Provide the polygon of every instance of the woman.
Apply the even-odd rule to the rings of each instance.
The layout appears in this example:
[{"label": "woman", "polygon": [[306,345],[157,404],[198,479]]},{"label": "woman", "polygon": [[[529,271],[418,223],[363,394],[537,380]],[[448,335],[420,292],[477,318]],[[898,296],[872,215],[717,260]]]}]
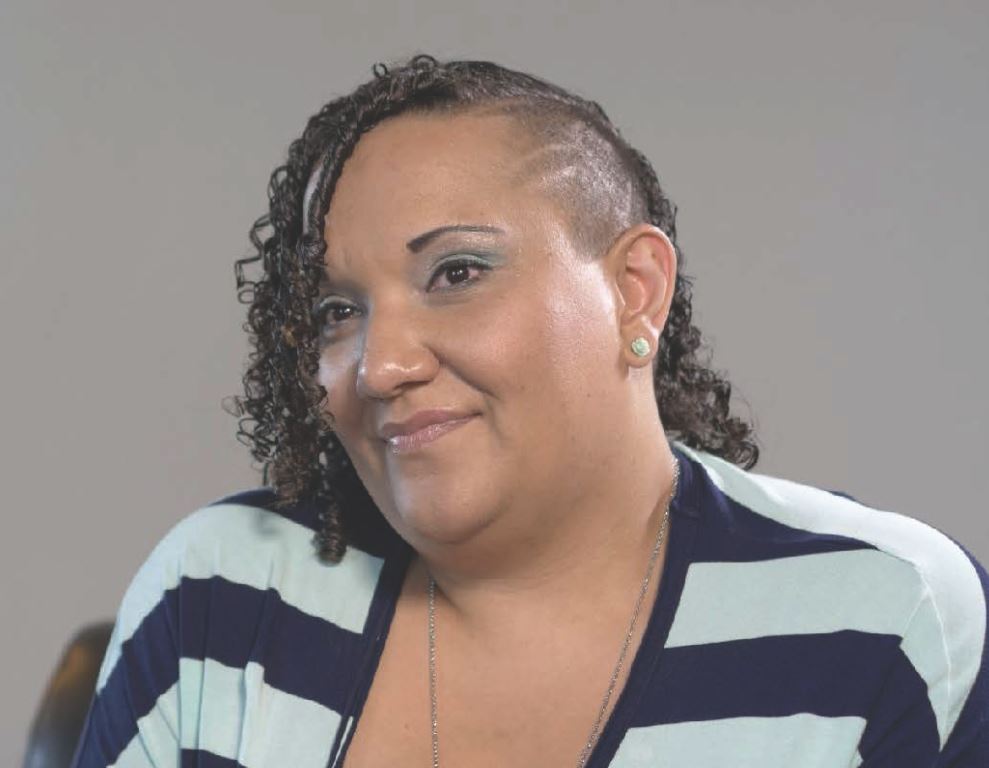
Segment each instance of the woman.
[{"label": "woman", "polygon": [[536,78],[482,62],[442,62],[420,55],[325,106],[309,123],[270,182],[270,212],[251,231],[258,254],[237,264],[254,347],[240,404],[242,435],[266,467],[271,487],[222,500],[189,516],[167,535],[137,574],[122,605],[75,765],[338,766],[970,766],[989,765],[989,671],[985,660],[987,572],[950,538],[916,520],[863,506],[843,496],[748,472],[759,457],[750,426],[729,412],[730,386],[699,359],[700,335],[691,322],[690,281],[681,273],[673,210],[646,158],[628,146],[600,108]]}]

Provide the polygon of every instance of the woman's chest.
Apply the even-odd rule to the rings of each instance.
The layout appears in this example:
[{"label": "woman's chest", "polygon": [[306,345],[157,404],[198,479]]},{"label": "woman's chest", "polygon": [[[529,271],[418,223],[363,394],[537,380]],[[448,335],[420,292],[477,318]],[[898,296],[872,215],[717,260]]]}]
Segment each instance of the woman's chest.
[{"label": "woman's chest", "polygon": [[[574,647],[567,653],[534,637],[530,647],[503,648],[498,652],[461,648],[456,638],[447,636],[447,645],[437,642],[435,673],[436,726],[440,765],[481,768],[522,765],[568,768],[576,766],[601,711],[619,650]],[[342,766],[346,768],[377,768],[387,766],[433,766],[432,699],[430,689],[428,633],[420,615],[398,611]],[[600,722],[602,727],[613,709],[626,674],[623,668]]]},{"label": "woman's chest", "polygon": [[[534,765],[569,768],[576,765],[594,718],[592,708],[577,706],[563,697],[541,702],[513,700],[479,686],[472,699],[438,707],[437,746],[441,765],[492,768],[516,765]],[[344,760],[345,768],[383,768],[387,766],[433,766],[433,737],[428,692],[414,687],[404,691],[382,685],[367,702]]]}]

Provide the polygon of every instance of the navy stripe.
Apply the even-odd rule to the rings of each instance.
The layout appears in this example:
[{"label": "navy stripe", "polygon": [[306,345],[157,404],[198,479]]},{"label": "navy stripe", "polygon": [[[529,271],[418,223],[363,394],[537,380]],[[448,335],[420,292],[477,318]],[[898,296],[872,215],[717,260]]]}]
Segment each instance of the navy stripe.
[{"label": "navy stripe", "polygon": [[670,514],[676,516],[682,515],[694,519],[700,519],[703,515],[703,507],[699,486],[700,478],[707,478],[704,468],[675,446],[671,444],[671,450],[679,465],[680,475],[675,494],[670,504]]},{"label": "navy stripe", "polygon": [[932,758],[939,753],[939,738],[936,718],[929,699],[926,685],[901,650],[892,667],[885,676],[884,684],[871,712],[858,748],[867,766],[933,766]]},{"label": "navy stripe", "polygon": [[120,738],[116,733],[112,732],[104,717],[104,708],[98,695],[93,701],[87,714],[70,768],[103,768],[115,762],[123,748],[119,744]]},{"label": "navy stripe", "polygon": [[[899,648],[899,636],[845,630],[831,633],[773,636],[663,649],[653,681],[645,693],[632,725],[636,727],[660,724],[737,717],[775,717],[806,713],[829,717],[854,716],[867,717],[894,659],[909,663]],[[911,676],[905,670],[901,680],[904,695],[927,703],[926,684],[914,670]],[[933,711],[926,705],[933,725]]]},{"label": "navy stripe", "polygon": [[[397,605],[398,599],[411,558],[412,548],[407,548],[404,554],[386,560],[379,576],[365,628],[365,634],[369,639],[362,658],[354,657],[355,684],[341,713],[341,719],[331,747],[329,765],[334,766],[344,761],[356,728],[350,728],[345,744],[343,738],[348,718],[353,717],[355,722],[359,720],[373,680]],[[342,748],[343,757],[337,756]]]},{"label": "navy stripe", "polygon": [[[206,579],[183,578],[179,587],[168,590],[130,638],[121,645],[121,656],[92,707],[101,730],[94,736],[100,740],[100,752],[112,763],[137,732],[136,722],[150,712],[158,698],[178,680],[177,639],[183,658],[210,659],[240,670],[251,660],[263,666],[265,683],[284,692],[311,700],[340,713],[354,684],[354,659],[361,657],[364,644],[361,636],[305,613],[283,601],[275,589],[263,591],[216,576]],[[175,618],[181,609],[182,622],[177,632]]]},{"label": "navy stripe", "polygon": [[183,749],[181,752],[181,760],[180,764],[181,768],[246,768],[241,764],[235,760],[219,756],[206,750],[192,749]]},{"label": "navy stripe", "polygon": [[208,579],[182,579],[180,596],[173,590],[167,600],[181,600],[183,621],[181,647],[183,657],[203,660],[209,658],[231,667],[243,669],[250,660],[263,666],[266,683],[284,692],[314,701],[339,713],[343,711],[347,696],[354,682],[354,659],[360,657],[365,644],[359,635],[304,612],[285,602],[275,589],[263,591],[215,576]]},{"label": "navy stripe", "polygon": [[318,504],[314,501],[303,501],[289,505],[283,505],[278,502],[277,495],[271,487],[261,487],[226,496],[213,502],[207,506],[230,505],[238,505],[262,509],[290,520],[314,531],[318,530]]},{"label": "navy stripe", "polygon": [[820,533],[792,527],[755,512],[722,494],[716,494],[705,506],[706,516],[703,534],[698,542],[693,558],[693,562],[751,562],[821,553],[869,549],[878,549],[873,545],[851,537]]},{"label": "navy stripe", "polygon": [[175,639],[178,635],[176,605],[163,599],[144,619],[130,638],[123,642],[120,655],[103,688],[95,697],[84,728],[85,748],[81,750],[80,768],[105,765],[115,762],[123,750],[137,733],[137,721],[150,712],[160,695],[174,685],[178,678],[178,665]]},{"label": "navy stripe", "polygon": [[211,507],[220,505],[231,504],[247,506],[274,511],[274,507],[277,497],[272,487],[265,486],[241,491],[221,498],[206,505]]}]

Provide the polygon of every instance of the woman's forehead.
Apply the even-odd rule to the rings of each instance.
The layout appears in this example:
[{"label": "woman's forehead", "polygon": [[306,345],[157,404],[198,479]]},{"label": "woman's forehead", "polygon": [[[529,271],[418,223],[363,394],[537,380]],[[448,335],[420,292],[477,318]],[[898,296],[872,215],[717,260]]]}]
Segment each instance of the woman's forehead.
[{"label": "woman's forehead", "polygon": [[[469,113],[453,115],[405,115],[385,121],[363,136],[345,163],[331,202],[331,207],[339,202],[350,202],[359,195],[369,194],[373,197],[388,191],[419,190],[433,194],[442,194],[446,185],[470,186],[479,190],[492,189],[508,181],[516,167],[524,135],[508,117],[480,116]],[[381,187],[390,184],[401,184],[402,188]]]},{"label": "woman's forehead", "polygon": [[324,234],[328,240],[347,237],[350,232],[367,233],[370,226],[379,229],[386,225],[419,230],[426,224],[438,225],[481,217],[510,218],[533,207],[548,203],[538,182],[545,174],[541,163],[534,159],[543,153],[511,117],[464,113],[452,115],[411,114],[385,121],[364,135],[343,167],[326,215]]}]

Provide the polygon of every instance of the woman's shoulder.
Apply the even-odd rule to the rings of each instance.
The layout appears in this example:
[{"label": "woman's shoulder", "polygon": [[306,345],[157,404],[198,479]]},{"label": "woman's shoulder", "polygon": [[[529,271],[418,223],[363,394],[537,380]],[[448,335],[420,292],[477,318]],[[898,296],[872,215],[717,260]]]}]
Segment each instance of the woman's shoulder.
[{"label": "woman's shoulder", "polygon": [[[180,733],[182,749],[195,749],[203,738],[226,757],[273,748],[263,729],[254,733],[246,724],[255,722],[251,716],[228,722],[228,712],[244,711],[245,702],[262,703],[267,719],[308,721],[319,732],[335,727],[332,703],[342,696],[344,673],[328,662],[347,664],[358,654],[385,563],[384,559],[352,546],[336,565],[320,561],[313,537],[318,518],[314,503],[280,505],[271,489],[260,488],[221,498],[184,516],[161,537],[131,579],[125,591],[99,673],[89,722],[84,731],[82,752],[92,764],[138,764],[148,749],[155,750],[159,760],[173,760]],[[305,742],[286,747],[284,740],[276,745],[295,753],[313,748]]]},{"label": "woman's shoulder", "polygon": [[705,514],[717,520],[724,539],[741,552],[748,549],[753,559],[848,552],[848,562],[861,561],[864,567],[885,568],[886,575],[897,574],[897,581],[913,583],[919,592],[932,591],[942,601],[984,605],[984,566],[960,543],[935,526],[914,517],[861,502],[847,494],[744,469],[710,454],[686,449],[687,453],[703,474],[701,496],[707,499]]},{"label": "woman's shoulder", "polygon": [[332,565],[319,560],[313,538],[317,518],[312,503],[280,506],[271,488],[259,488],[231,495],[200,507],[182,518],[160,539],[132,577],[120,604],[108,655],[104,662],[100,683],[110,674],[116,661],[112,654],[145,626],[203,623],[206,615],[244,621],[276,604],[281,612],[355,633],[362,633],[385,559],[351,546],[340,562]]},{"label": "woman's shoulder", "polygon": [[318,517],[317,501],[304,501],[288,505],[279,504],[272,488],[257,488],[227,496],[203,506],[184,517],[161,539],[137,575],[159,580],[159,589],[166,589],[184,579],[197,580],[219,579],[256,590],[273,590],[300,610],[327,618],[349,629],[361,630],[353,616],[333,605],[333,594],[346,594],[350,599],[365,595],[370,598],[383,564],[383,558],[352,546],[339,563],[331,564],[319,560],[314,540]]},{"label": "woman's shoulder", "polygon": [[[907,515],[866,505],[844,494],[742,469],[710,454],[687,450],[698,476],[696,484],[706,526],[687,580],[694,593],[716,593],[720,605],[732,605],[737,617],[719,622],[728,634],[799,636],[844,632],[846,637],[880,640],[888,637],[924,682],[943,743],[960,719],[962,707],[971,698],[976,720],[989,702],[989,661],[987,657],[987,605],[989,601],[989,576],[981,563],[962,544],[934,526]],[[684,617],[680,634],[702,625]]]}]

